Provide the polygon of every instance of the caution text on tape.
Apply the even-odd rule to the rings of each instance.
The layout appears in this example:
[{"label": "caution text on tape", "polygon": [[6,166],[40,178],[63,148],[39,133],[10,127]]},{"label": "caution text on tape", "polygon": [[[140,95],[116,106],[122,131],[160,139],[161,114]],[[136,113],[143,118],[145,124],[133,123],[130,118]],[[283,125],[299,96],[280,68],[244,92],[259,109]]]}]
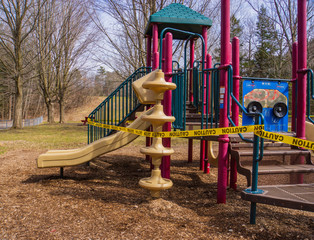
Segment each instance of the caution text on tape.
[{"label": "caution text on tape", "polygon": [[263,125],[253,125],[247,126],[229,127],[221,128],[203,129],[195,130],[181,131],[159,132],[155,132],[145,131],[137,129],[127,128],[129,127],[123,127],[96,122],[89,119],[88,120],[88,124],[93,126],[114,130],[126,132],[142,136],[149,137],[175,138],[176,137],[184,137],[207,136],[221,135],[232,134],[236,134],[241,133],[252,132],[263,129]]},{"label": "caution text on tape", "polygon": [[254,125],[244,126],[230,127],[220,128],[204,129],[184,131],[155,132],[146,131],[137,129],[106,124],[101,123],[93,121],[90,119],[88,119],[88,124],[93,126],[120,131],[126,132],[146,137],[155,137],[170,138],[181,137],[212,136],[219,135],[236,134],[250,132],[254,132],[257,136],[274,141],[281,142],[303,148],[313,150],[314,152],[314,142],[280,134],[271,132],[264,131],[264,125]]},{"label": "caution text on tape", "polygon": [[314,142],[302,139],[284,135],[276,133],[264,131],[265,130],[257,130],[259,131],[255,131],[255,133],[256,135],[261,137],[267,139],[279,142],[282,142],[291,145],[303,148],[309,149],[314,151]]}]

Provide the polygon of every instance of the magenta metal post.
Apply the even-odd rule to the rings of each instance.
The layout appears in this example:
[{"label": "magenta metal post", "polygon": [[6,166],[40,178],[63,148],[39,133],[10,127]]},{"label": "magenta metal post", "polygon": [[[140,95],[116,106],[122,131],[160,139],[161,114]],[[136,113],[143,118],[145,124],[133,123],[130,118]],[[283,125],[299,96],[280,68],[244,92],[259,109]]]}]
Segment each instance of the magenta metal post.
[{"label": "magenta metal post", "polygon": [[[228,126],[227,111],[227,101],[228,93],[227,95],[228,81],[228,74],[227,67],[230,63],[230,53],[229,49],[230,37],[230,0],[222,0],[221,3],[221,60],[220,83],[220,93],[219,91],[220,99],[220,112],[219,110],[220,115],[219,126],[220,128]],[[218,139],[219,143],[218,175],[217,198],[217,203],[226,203],[227,176],[228,160],[228,144],[229,140],[228,135],[220,135]]]},{"label": "magenta metal post", "polygon": [[[208,161],[208,155],[209,151],[208,146],[208,141],[205,145],[205,158],[206,160],[204,164],[204,173],[209,174],[210,170],[210,165]],[[211,74],[210,72],[208,76],[209,80],[209,85],[207,87],[207,92],[209,93],[207,99],[207,106],[206,113],[209,113],[210,111],[210,106],[211,100],[210,102],[211,94]],[[212,67],[212,58],[210,54],[207,54],[206,57],[206,67],[204,68],[208,69]]]},{"label": "magenta metal post", "polygon": [[297,49],[298,51],[298,46],[297,42],[295,42],[293,43],[292,54],[292,101],[291,106],[292,110],[291,127],[291,131],[296,132],[296,99],[297,73],[298,56]]},{"label": "magenta metal post", "polygon": [[[161,67],[164,73],[165,71],[165,65],[166,51],[166,47],[164,47],[162,50],[162,62],[161,60],[162,64],[162,67]],[[165,39],[164,37],[162,40],[162,45],[165,46]]]},{"label": "magenta metal post", "polygon": [[[151,67],[152,65],[152,56],[151,58],[152,54],[151,44],[152,40],[151,42],[152,37],[151,36],[147,36],[146,46],[147,50],[146,63],[147,67]],[[146,146],[150,146],[151,144],[151,138],[147,137],[146,138]],[[146,155],[146,161],[150,161],[150,156],[148,155]],[[148,107],[149,109],[149,106]]]},{"label": "magenta metal post", "polygon": [[[307,78],[307,71],[306,73],[307,65],[307,32],[306,25],[307,17],[306,0],[298,0],[298,67],[297,74],[298,78],[297,79],[297,102],[298,106],[297,113],[297,124],[296,133],[297,137],[301,139],[305,139],[305,122],[306,112]],[[299,173],[297,181],[299,183],[303,183],[303,175]],[[300,158],[298,163],[304,163],[304,157]]]},{"label": "magenta metal post", "polygon": [[153,34],[152,32],[153,38],[153,59],[152,70],[154,70],[158,68],[159,66],[159,60],[158,43],[158,26],[157,24],[153,24],[153,30],[152,28]]},{"label": "magenta metal post", "polygon": [[[292,48],[292,98],[291,107],[292,111],[291,124],[291,131],[296,132],[296,106],[297,102],[296,101],[297,96],[296,92],[297,86],[297,81],[298,55],[297,57],[298,51],[298,46],[297,42],[294,42]],[[294,184],[299,182],[300,174],[290,174],[290,183]],[[291,157],[291,164],[298,164],[299,160],[299,156],[295,156]],[[302,179],[300,179],[300,182],[302,182]]]},{"label": "magenta metal post", "polygon": [[[189,93],[189,99],[190,103],[193,103],[193,69],[195,45],[194,39],[191,39],[190,42],[190,76]],[[193,160],[193,139],[188,138],[188,162],[192,162]],[[190,128],[193,128],[193,126],[190,126]],[[191,130],[193,129],[188,129]]]},{"label": "magenta metal post", "polygon": [[151,41],[152,37],[150,36],[146,36],[146,49],[147,53],[146,60],[146,65],[147,67],[151,67],[152,65],[151,52],[152,54],[151,50],[152,52],[151,47]]},{"label": "magenta metal post", "polygon": [[[240,67],[239,46],[239,39],[235,36],[232,41],[232,56],[233,76],[233,94],[235,98],[239,101],[239,96],[240,78]],[[237,189],[237,171],[236,160],[233,158],[231,158],[230,167],[230,187],[235,190]],[[232,119],[236,126],[240,125],[239,124],[239,108],[235,101],[232,101]]]},{"label": "magenta metal post", "polygon": [[[165,56],[164,66],[165,80],[167,82],[172,82],[172,42],[173,38],[172,34],[168,32],[165,37],[164,47],[165,51],[163,55]],[[164,95],[164,99],[163,104],[164,108],[164,112],[167,116],[171,116],[171,105],[172,95],[171,91],[166,91]],[[165,156],[162,161],[161,170],[162,177],[170,179],[170,156]],[[163,145],[166,147],[171,147],[171,139],[169,138],[164,138],[163,141]],[[171,131],[171,123],[169,122],[165,123],[163,127],[163,131]]]},{"label": "magenta metal post", "polygon": [[[200,170],[204,171],[204,166],[205,156],[206,150],[208,153],[208,142],[204,140],[201,140],[200,143]],[[204,87],[203,91],[204,97],[204,107],[203,111],[206,115],[207,113],[206,111],[207,107],[207,103],[209,102],[207,98],[207,93],[206,89],[207,87],[206,80],[206,76],[203,72],[204,76]],[[205,46],[205,62],[206,61],[207,49],[207,28],[208,27],[204,26],[202,28],[202,36],[204,40]],[[206,62],[204,63],[205,69],[206,67]]]},{"label": "magenta metal post", "polygon": [[297,97],[298,108],[297,113],[297,137],[305,140],[305,127],[306,105],[306,79],[307,59],[307,40],[306,23],[307,19],[306,4],[307,0],[298,0],[298,67],[297,74],[298,72],[297,89],[298,92]]},{"label": "magenta metal post", "polygon": [[[153,24],[152,33],[153,44],[152,49],[153,54],[152,65],[152,70],[154,70],[158,68],[159,66],[159,60],[158,43],[158,26],[157,24]],[[151,144],[152,139],[148,137],[146,137],[146,147],[150,146]],[[146,155],[146,160],[148,161],[152,160],[151,159],[149,155]],[[150,132],[152,130],[151,126],[150,128]],[[152,164],[151,166],[151,170],[153,168]]]},{"label": "magenta metal post", "polygon": [[192,103],[194,99],[193,98],[193,73],[192,68],[193,70],[193,64],[195,59],[194,54],[195,56],[195,43],[194,39],[190,39],[190,70],[191,68],[190,72],[190,76],[189,91],[189,101]]}]

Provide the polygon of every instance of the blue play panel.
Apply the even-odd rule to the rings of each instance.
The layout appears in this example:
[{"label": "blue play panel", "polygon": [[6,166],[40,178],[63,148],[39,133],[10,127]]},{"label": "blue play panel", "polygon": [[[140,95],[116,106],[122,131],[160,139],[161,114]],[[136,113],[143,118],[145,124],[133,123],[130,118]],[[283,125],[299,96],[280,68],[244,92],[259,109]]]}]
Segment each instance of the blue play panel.
[{"label": "blue play panel", "polygon": [[[288,101],[289,97],[288,84],[287,82],[278,81],[256,80],[245,80],[243,83],[243,98],[242,103],[245,108],[250,112],[261,112],[264,117],[265,130],[275,132],[288,132]],[[254,118],[243,114],[242,125],[254,125]]]}]

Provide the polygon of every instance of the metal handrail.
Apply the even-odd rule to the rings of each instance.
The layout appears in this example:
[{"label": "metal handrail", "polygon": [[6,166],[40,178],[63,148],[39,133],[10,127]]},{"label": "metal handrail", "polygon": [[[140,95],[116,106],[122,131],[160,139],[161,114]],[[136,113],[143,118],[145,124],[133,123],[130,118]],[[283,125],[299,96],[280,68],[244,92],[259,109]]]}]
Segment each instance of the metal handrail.
[{"label": "metal handrail", "polygon": [[[262,113],[248,113],[247,111],[239,102],[235,97],[233,94],[233,81],[232,76],[233,70],[231,65],[230,64],[227,68],[228,72],[228,88],[227,107],[227,116],[230,123],[234,126],[236,126],[235,125],[230,116],[230,96],[234,101],[240,108],[245,115],[249,116],[254,117],[257,123],[259,124],[259,119],[261,119],[261,123],[263,126],[264,122],[264,117]],[[262,138],[260,143],[260,153],[258,158],[257,161],[261,161],[263,157],[264,139]],[[246,139],[241,135],[243,134],[239,134],[240,138],[245,141],[250,142],[255,142],[255,140]],[[257,139],[258,141],[260,140],[258,139]]]},{"label": "metal handrail", "polygon": [[314,120],[312,119],[310,114],[311,112],[310,105],[311,99],[314,99],[314,89],[313,70],[311,69],[306,69],[307,73],[307,92],[308,90],[307,97],[307,116],[308,120],[314,124]]},{"label": "metal handrail", "polygon": [[172,114],[175,118],[175,120],[172,125],[175,130],[177,129],[184,130],[184,126],[185,124],[183,115],[184,111],[183,109],[184,107],[183,103],[184,99],[183,95],[184,81],[184,72],[180,69],[176,69],[178,70],[172,70],[172,82],[176,84],[177,88],[176,89],[172,91]]},{"label": "metal handrail", "polygon": [[[145,75],[151,71],[151,67],[141,67],[132,74],[113,91],[110,95],[89,114],[89,118],[95,121],[118,126],[122,123],[141,105],[138,100],[132,88],[132,83],[136,80]],[[88,125],[88,143],[95,141],[112,133],[112,130],[100,128],[92,125]]]}]

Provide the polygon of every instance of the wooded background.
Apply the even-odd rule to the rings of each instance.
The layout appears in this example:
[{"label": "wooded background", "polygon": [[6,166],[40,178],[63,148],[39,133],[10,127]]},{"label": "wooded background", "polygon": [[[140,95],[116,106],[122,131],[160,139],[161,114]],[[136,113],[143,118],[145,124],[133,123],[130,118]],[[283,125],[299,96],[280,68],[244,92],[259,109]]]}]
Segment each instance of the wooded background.
[{"label": "wooded background", "polygon": [[[212,0],[82,0],[0,0],[0,119],[13,119],[13,128],[22,128],[22,119],[44,115],[50,124],[56,120],[62,124],[65,120],[64,116],[67,110],[84,104],[88,96],[107,96],[128,76],[139,67],[146,65],[146,53],[144,33],[149,16],[173,2],[181,3],[199,12],[213,20],[213,25],[208,31],[208,52],[213,56],[214,62],[219,62],[220,54],[220,0]],[[238,36],[241,44],[241,76],[248,76],[278,78],[291,78],[291,67],[292,43],[297,40],[297,0],[233,0],[231,12],[231,37]],[[314,1],[308,1],[308,67],[314,69]],[[176,41],[173,48],[175,57],[179,59],[182,55],[181,41]]]}]

